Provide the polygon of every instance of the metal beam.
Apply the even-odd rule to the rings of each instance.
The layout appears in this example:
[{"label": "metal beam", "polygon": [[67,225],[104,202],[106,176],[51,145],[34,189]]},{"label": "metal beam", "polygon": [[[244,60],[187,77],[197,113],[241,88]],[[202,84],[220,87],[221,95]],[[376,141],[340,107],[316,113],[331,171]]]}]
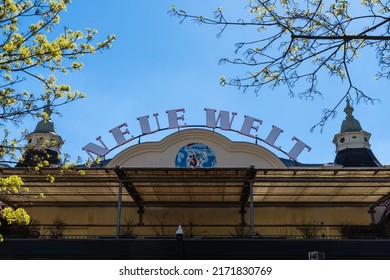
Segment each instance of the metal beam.
[{"label": "metal beam", "polygon": [[143,203],[142,199],[140,195],[137,191],[133,185],[131,180],[128,177],[125,171],[120,167],[116,167],[115,170],[116,173],[120,182],[122,183],[128,193],[132,198],[135,204],[139,207],[143,207]]},{"label": "metal beam", "polygon": [[119,187],[118,194],[118,202],[117,215],[116,232],[116,239],[119,239],[120,235],[121,216],[122,200],[122,183],[119,183],[118,189]]}]

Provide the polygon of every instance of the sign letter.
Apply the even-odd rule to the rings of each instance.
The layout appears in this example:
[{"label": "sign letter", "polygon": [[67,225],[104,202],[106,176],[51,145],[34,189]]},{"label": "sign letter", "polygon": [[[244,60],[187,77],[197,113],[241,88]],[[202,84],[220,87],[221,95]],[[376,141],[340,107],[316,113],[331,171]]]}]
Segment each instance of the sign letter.
[{"label": "sign letter", "polygon": [[[127,129],[127,125],[128,124],[124,123],[120,125],[116,127],[115,127],[108,132],[112,133],[117,143],[117,147],[118,147],[134,139],[134,138],[132,135],[130,139],[126,139],[123,135],[130,134],[129,130]],[[121,129],[122,127],[126,127],[126,130],[122,131]]]},{"label": "sign letter", "polygon": [[215,115],[215,113],[218,111],[214,109],[205,108],[206,114],[206,126],[210,128],[216,128],[219,121],[220,123],[220,128],[223,130],[230,130],[233,122],[234,118],[237,114],[236,112],[232,112],[232,118],[230,121],[229,116],[229,111],[223,111],[221,110],[216,120]]},{"label": "sign letter", "polygon": [[281,148],[280,146],[276,146],[275,143],[275,142],[279,136],[283,131],[283,130],[273,125],[271,131],[267,137],[264,141],[264,142],[277,149],[280,150]]},{"label": "sign letter", "polygon": [[142,133],[143,135],[148,134],[150,134],[156,132],[160,130],[160,127],[158,119],[158,113],[156,113],[152,115],[155,117],[157,125],[157,129],[153,131],[151,131],[149,121],[149,115],[144,116],[136,118],[139,120],[141,128]]},{"label": "sign letter", "polygon": [[92,154],[90,153],[92,153],[98,156],[103,157],[107,154],[108,154],[110,150],[108,148],[105,144],[101,139],[101,136],[100,136],[95,139],[98,141],[103,145],[101,146],[97,145],[93,143],[89,143],[81,149],[86,151],[92,160],[94,160],[94,158]]},{"label": "sign letter", "polygon": [[244,117],[245,119],[241,129],[239,133],[240,133],[249,137],[256,138],[257,138],[257,134],[255,135],[254,135],[250,133],[253,128],[257,133],[259,126],[254,126],[254,122],[256,122],[260,124],[261,126],[263,121],[246,115]]},{"label": "sign letter", "polygon": [[306,148],[307,148],[309,152],[311,151],[311,147],[307,145],[303,142],[294,136],[292,139],[293,140],[297,141],[293,147],[287,155],[292,159],[296,161],[297,158],[302,151]]},{"label": "sign letter", "polygon": [[186,127],[186,123],[182,124],[184,125],[179,125],[178,120],[183,120],[184,122],[184,114],[183,114],[180,116],[177,115],[178,112],[182,112],[185,113],[185,109],[183,108],[180,109],[168,110],[166,112],[168,115],[169,127],[167,128],[171,129],[175,128]]}]

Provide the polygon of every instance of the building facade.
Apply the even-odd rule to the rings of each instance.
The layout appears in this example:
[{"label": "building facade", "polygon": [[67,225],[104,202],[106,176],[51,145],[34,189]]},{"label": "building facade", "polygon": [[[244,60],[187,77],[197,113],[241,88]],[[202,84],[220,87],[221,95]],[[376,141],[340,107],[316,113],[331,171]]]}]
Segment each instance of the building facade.
[{"label": "building facade", "polygon": [[[44,238],[163,238],[174,237],[179,224],[188,238],[320,238],[324,239],[345,238],[385,238],[389,236],[388,222],[390,183],[390,168],[379,163],[370,148],[369,140],[370,134],[362,129],[360,124],[352,115],[353,110],[348,100],[345,110],[346,116],[339,133],[335,135],[336,155],[334,164],[302,164],[292,159],[283,159],[258,144],[246,142],[235,142],[211,129],[201,128],[189,128],[178,130],[160,141],[140,143],[129,147],[110,160],[104,161],[99,167],[89,168],[78,167],[65,173],[61,168],[41,168],[38,172],[25,166],[33,166],[34,162],[25,161],[14,168],[2,168],[2,176],[17,175],[22,178],[29,192],[23,195],[2,195],[1,200],[9,206],[25,208],[34,220],[30,227],[35,235]],[[40,124],[28,138],[30,142],[43,138],[62,140],[55,132],[53,124]],[[55,145],[49,152],[59,154],[60,145]],[[54,177],[55,181],[50,183],[49,177]],[[27,159],[32,157],[29,150]]]}]

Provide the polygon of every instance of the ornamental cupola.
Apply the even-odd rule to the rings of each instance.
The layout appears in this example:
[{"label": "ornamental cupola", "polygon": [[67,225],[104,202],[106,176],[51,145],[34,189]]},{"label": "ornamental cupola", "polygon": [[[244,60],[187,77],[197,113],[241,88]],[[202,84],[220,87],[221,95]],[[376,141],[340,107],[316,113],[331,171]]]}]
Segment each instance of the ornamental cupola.
[{"label": "ornamental cupola", "polygon": [[39,163],[45,163],[44,166],[59,166],[61,163],[61,148],[64,143],[60,135],[57,134],[55,128],[53,121],[51,120],[51,116],[52,112],[49,106],[47,106],[44,111],[47,117],[39,121],[35,128],[33,132],[26,135],[27,144],[25,148],[25,153],[22,160],[15,167],[20,167],[35,166]]},{"label": "ornamental cupola", "polygon": [[347,98],[345,110],[346,116],[342,123],[340,132],[334,136],[333,142],[336,146],[336,154],[335,163],[347,167],[377,167],[382,165],[380,164],[371,150],[369,141],[371,134],[363,130],[359,121],[354,118],[353,113],[354,109],[351,107],[349,99]]}]

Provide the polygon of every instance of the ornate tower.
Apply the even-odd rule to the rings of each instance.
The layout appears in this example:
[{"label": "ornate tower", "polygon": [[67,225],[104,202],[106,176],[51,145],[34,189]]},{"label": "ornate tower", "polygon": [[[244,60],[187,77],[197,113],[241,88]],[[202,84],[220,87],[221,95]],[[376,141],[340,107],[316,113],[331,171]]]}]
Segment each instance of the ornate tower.
[{"label": "ornate tower", "polygon": [[369,141],[371,134],[363,130],[358,120],[356,120],[352,114],[354,110],[351,106],[348,98],[345,110],[346,116],[342,123],[340,132],[334,136],[333,142],[336,146],[336,154],[335,163],[339,164],[345,167],[376,167],[381,166],[372,151],[371,152]]},{"label": "ornate tower", "polygon": [[51,166],[56,166],[60,165],[61,161],[60,155],[61,153],[61,147],[64,143],[60,135],[57,135],[54,124],[50,117],[52,112],[48,106],[45,110],[49,117],[47,120],[42,120],[38,122],[34,131],[26,136],[27,144],[25,153],[22,161],[17,164],[16,167],[20,167],[35,166],[40,162],[46,161]]}]

